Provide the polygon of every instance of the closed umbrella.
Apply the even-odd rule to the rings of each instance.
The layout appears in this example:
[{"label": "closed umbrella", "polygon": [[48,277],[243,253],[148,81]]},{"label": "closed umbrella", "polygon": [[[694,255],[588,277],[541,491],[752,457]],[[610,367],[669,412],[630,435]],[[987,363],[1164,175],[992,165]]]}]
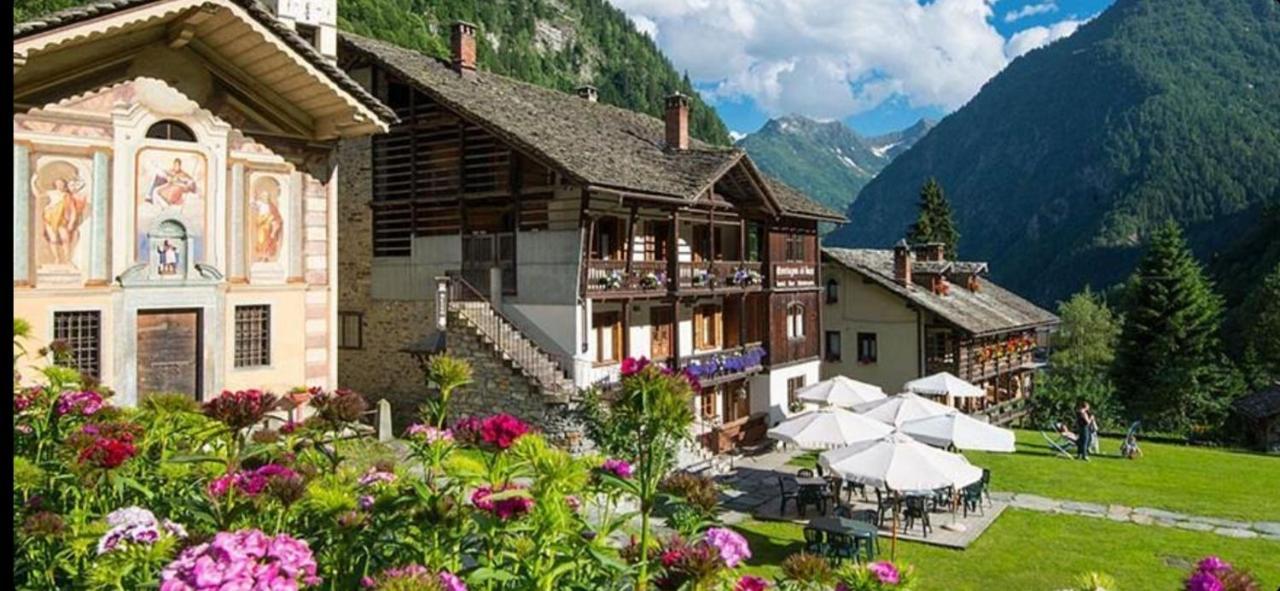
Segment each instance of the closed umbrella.
[{"label": "closed umbrella", "polygon": [[986,396],[986,391],[974,385],[947,372],[938,373],[907,382],[904,386],[904,390],[918,394],[940,397],[963,398],[977,398]]},{"label": "closed umbrella", "polygon": [[927,399],[912,393],[902,393],[880,400],[858,405],[854,410],[865,417],[874,419],[887,424],[896,426],[911,420],[946,414],[955,410],[950,407]]},{"label": "closed umbrella", "polygon": [[854,380],[844,376],[836,376],[802,388],[797,393],[798,398],[803,401],[819,403],[824,405],[851,408],[859,404],[885,399],[886,395],[880,387]]},{"label": "closed umbrella", "polygon": [[1011,453],[1015,451],[1015,436],[1013,432],[978,420],[957,411],[953,411],[946,414],[906,421],[900,426],[900,430],[922,442],[939,447],[953,446],[961,450],[970,450]]},{"label": "closed umbrella", "polygon": [[767,437],[805,449],[827,449],[879,438],[889,433],[892,429],[884,424],[841,408],[829,407],[802,413],[786,420],[767,432]]}]

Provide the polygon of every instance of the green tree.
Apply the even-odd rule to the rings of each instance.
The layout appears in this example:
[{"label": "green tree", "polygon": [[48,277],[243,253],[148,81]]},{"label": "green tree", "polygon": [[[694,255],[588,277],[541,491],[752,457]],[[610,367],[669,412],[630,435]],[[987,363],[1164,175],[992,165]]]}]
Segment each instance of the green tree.
[{"label": "green tree", "polygon": [[1043,424],[1070,418],[1074,405],[1081,400],[1087,401],[1103,423],[1112,423],[1116,417],[1114,396],[1115,388],[1110,375],[1115,357],[1115,348],[1120,332],[1120,321],[1108,306],[1100,295],[1087,288],[1059,305],[1058,312],[1061,322],[1054,336],[1050,370],[1043,375],[1034,401],[1036,416]]},{"label": "green tree", "polygon": [[1275,268],[1251,294],[1245,304],[1242,314],[1245,323],[1243,327],[1244,355],[1244,366],[1251,387],[1260,388],[1280,378],[1280,263]]},{"label": "green tree", "polygon": [[1128,285],[1124,318],[1115,364],[1114,379],[1126,411],[1134,418],[1142,420],[1149,428],[1182,433],[1191,433],[1220,425],[1235,387],[1230,365],[1222,351],[1219,332],[1223,303],[1191,252],[1179,227],[1171,221],[1155,232]]},{"label": "green tree", "polygon": [[950,207],[942,188],[935,178],[931,177],[922,187],[920,191],[919,212],[917,220],[908,228],[908,240],[913,243],[942,243],[946,245],[946,257],[955,259],[959,236]]}]

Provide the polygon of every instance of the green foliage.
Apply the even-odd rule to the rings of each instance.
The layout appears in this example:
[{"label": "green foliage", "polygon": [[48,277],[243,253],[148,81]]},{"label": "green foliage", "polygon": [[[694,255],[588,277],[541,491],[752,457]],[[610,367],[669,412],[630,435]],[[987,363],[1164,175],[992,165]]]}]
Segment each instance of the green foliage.
[{"label": "green foliage", "polygon": [[1018,58],[986,84],[977,95],[886,168],[864,188],[849,211],[850,222],[827,239],[828,244],[886,247],[900,239],[900,229],[916,216],[913,200],[906,198],[931,176],[947,187],[959,227],[968,228],[964,256],[989,261],[996,279],[1003,285],[1046,306],[1088,285],[1107,286],[1122,281],[1139,254],[1137,246],[1169,218],[1184,224],[1193,249],[1207,260],[1237,235],[1253,236],[1239,251],[1279,253],[1273,233],[1249,231],[1262,223],[1256,207],[1280,189],[1280,9],[1275,0],[1117,0],[1109,9],[1066,38]]},{"label": "green foliage", "polygon": [[1116,402],[1114,398],[1115,389],[1110,376],[1120,329],[1120,323],[1100,295],[1087,288],[1059,305],[1058,313],[1061,323],[1053,337],[1051,369],[1042,375],[1033,403],[1038,422],[1044,427],[1060,421],[1068,424],[1074,408],[1079,401],[1087,401],[1103,426],[1118,427]]},{"label": "green foliage", "polygon": [[1241,311],[1243,325],[1240,337],[1243,350],[1244,368],[1252,388],[1260,388],[1280,379],[1280,263],[1272,270],[1250,296]]},{"label": "green foliage", "polygon": [[472,367],[467,361],[450,355],[440,354],[433,356],[427,364],[427,383],[438,392],[438,397],[427,401],[420,410],[426,422],[442,429],[448,418],[448,408],[453,395],[456,390],[472,383]]},{"label": "green foliage", "polygon": [[1075,582],[1075,586],[1069,591],[1117,591],[1116,582],[1112,577],[1104,573],[1092,572],[1080,575]]},{"label": "green foliage", "polygon": [[823,556],[806,552],[801,552],[788,556],[781,564],[782,575],[779,587],[786,591],[793,591],[827,589],[835,579],[835,574],[829,561]]},{"label": "green foliage", "polygon": [[1222,302],[1191,253],[1179,227],[1169,222],[1154,235],[1127,288],[1127,303],[1115,366],[1115,381],[1126,410],[1132,418],[1142,420],[1149,429],[1187,433],[1199,432],[1220,425],[1231,397],[1238,393],[1229,364],[1222,352],[1218,331],[1222,315]]},{"label": "green foliage", "polygon": [[954,222],[950,206],[940,185],[935,178],[930,177],[920,189],[919,213],[916,221],[908,228],[907,235],[908,241],[916,244],[941,243],[946,245],[946,257],[955,260],[959,234]]}]

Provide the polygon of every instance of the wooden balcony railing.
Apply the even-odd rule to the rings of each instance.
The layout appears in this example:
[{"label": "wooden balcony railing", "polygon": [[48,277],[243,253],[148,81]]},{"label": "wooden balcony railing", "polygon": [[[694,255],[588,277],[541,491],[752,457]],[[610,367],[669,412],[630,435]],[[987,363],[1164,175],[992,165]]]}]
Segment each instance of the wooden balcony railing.
[{"label": "wooden balcony railing", "polygon": [[725,382],[756,373],[763,369],[763,363],[768,354],[761,344],[756,343],[729,349],[696,354],[679,358],[679,369],[687,370],[704,386]]},{"label": "wooden balcony railing", "polygon": [[656,295],[666,294],[670,286],[667,276],[667,263],[663,261],[632,261],[629,271],[626,260],[589,260],[587,268],[586,286],[588,294],[604,294],[633,295],[649,293]]},{"label": "wooden balcony railing", "polygon": [[770,274],[771,288],[813,287],[817,285],[817,268],[815,264],[791,262],[773,263]]},{"label": "wooden balcony railing", "polygon": [[736,261],[714,261],[712,262],[681,262],[678,266],[678,278],[675,287],[681,291],[736,291],[757,290],[762,288],[765,280],[760,262]]},{"label": "wooden balcony railing", "polygon": [[765,282],[762,263],[757,262],[724,261],[708,262],[682,262],[678,264],[676,282],[669,281],[667,261],[632,261],[629,270],[625,260],[589,260],[587,264],[586,289],[589,295],[616,295],[621,296],[664,295],[673,290],[681,292],[731,292],[752,291],[762,289]]}]

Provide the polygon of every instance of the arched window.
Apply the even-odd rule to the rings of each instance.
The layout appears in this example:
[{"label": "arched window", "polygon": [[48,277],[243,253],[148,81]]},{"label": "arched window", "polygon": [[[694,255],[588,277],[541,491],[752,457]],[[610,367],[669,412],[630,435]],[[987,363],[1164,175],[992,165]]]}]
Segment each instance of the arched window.
[{"label": "arched window", "polygon": [[172,141],[193,142],[197,141],[195,135],[190,128],[179,122],[171,120],[162,120],[152,125],[148,130],[146,134],[146,138],[168,140]]},{"label": "arched window", "polygon": [[832,304],[837,303],[839,299],[839,283],[833,278],[827,281],[825,294],[826,304]]},{"label": "arched window", "polygon": [[805,327],[804,306],[799,303],[792,303],[787,306],[786,324],[787,336],[790,339],[799,339],[805,337]]}]

